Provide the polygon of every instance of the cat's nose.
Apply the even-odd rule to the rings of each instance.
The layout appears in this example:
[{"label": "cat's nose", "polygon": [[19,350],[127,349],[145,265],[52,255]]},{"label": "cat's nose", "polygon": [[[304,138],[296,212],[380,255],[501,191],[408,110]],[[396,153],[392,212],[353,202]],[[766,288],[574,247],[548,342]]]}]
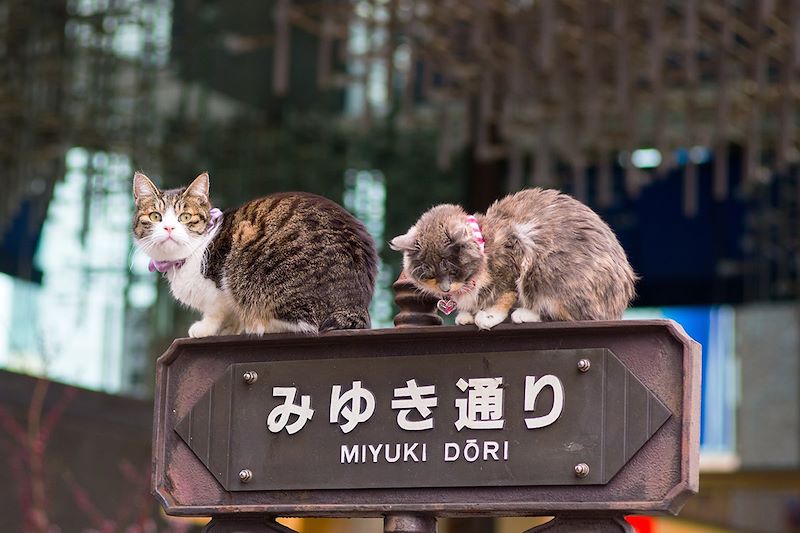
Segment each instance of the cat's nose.
[{"label": "cat's nose", "polygon": [[448,292],[449,291],[451,286],[449,281],[440,281],[439,284],[440,290],[444,292]]},{"label": "cat's nose", "polygon": [[175,228],[171,226],[164,226],[164,230],[170,235]]}]

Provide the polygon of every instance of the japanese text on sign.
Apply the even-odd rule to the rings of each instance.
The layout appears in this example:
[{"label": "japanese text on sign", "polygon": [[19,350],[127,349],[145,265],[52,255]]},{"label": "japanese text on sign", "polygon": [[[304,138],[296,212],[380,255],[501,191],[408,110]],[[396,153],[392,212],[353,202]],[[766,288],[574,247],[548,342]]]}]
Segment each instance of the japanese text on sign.
[{"label": "japanese text on sign", "polygon": [[[475,430],[504,428],[504,386],[502,377],[459,379],[455,386],[466,395],[455,400],[455,406],[458,410],[458,419],[453,422],[458,432],[465,428]],[[419,385],[415,379],[409,379],[404,387],[395,388],[391,408],[398,411],[396,420],[399,428],[405,431],[421,431],[433,429],[435,420],[433,411],[438,405],[436,394],[436,385]],[[359,381],[353,381],[348,390],[338,383],[331,387],[329,418],[330,424],[339,424],[341,431],[346,434],[370,419],[376,408],[375,395]],[[279,433],[284,430],[290,435],[299,432],[313,416],[312,399],[310,395],[300,395],[299,403],[295,403],[298,393],[297,387],[273,387],[272,392],[274,398],[283,398],[284,402],[271,410],[267,418],[268,431]],[[545,387],[552,388],[554,401],[548,413],[524,419],[527,429],[542,428],[552,424],[560,417],[564,403],[564,389],[561,381],[553,374],[540,377],[524,376],[524,411],[533,413],[536,409],[536,400]]]}]

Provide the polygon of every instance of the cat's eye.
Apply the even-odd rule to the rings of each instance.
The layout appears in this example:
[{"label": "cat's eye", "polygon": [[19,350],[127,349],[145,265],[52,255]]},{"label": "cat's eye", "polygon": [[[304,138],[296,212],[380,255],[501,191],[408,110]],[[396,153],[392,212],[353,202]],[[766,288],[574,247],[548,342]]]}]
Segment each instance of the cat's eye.
[{"label": "cat's eye", "polygon": [[182,213],[179,217],[179,221],[184,224],[186,224],[191,221],[192,217],[193,216],[189,213]]},{"label": "cat's eye", "polygon": [[163,219],[162,218],[161,214],[157,212],[153,212],[149,214],[149,217],[150,221],[155,222],[159,222]]},{"label": "cat's eye", "polygon": [[434,273],[429,267],[423,266],[418,268],[417,274],[420,280],[424,282],[432,280],[434,277]]}]

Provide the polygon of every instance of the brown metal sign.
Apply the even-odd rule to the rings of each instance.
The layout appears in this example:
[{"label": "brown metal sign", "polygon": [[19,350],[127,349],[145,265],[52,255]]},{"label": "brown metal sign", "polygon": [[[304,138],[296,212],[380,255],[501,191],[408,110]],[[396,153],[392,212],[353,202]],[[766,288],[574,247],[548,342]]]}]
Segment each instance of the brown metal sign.
[{"label": "brown metal sign", "polygon": [[675,512],[697,488],[699,389],[699,346],[671,321],[629,321],[502,326],[485,333],[464,326],[334,333],[318,337],[275,335],[261,339],[237,337],[177,341],[159,361],[154,450],[154,487],[169,514],[261,513],[312,516],[366,516],[408,511],[448,516],[473,515],[532,515],[560,511]]},{"label": "brown metal sign", "polygon": [[446,354],[435,359],[423,354],[376,359],[365,357],[231,364],[174,429],[226,490],[294,490],[415,487],[452,487],[595,484],[606,484],[671,415],[667,408],[607,348]]}]

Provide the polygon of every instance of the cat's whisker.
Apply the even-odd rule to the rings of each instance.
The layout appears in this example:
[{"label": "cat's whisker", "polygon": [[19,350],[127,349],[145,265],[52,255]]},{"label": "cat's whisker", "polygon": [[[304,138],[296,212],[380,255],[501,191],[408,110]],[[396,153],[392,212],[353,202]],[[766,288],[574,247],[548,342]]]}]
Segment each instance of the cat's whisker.
[{"label": "cat's whisker", "polygon": [[422,297],[434,297],[439,298],[439,295],[428,290],[423,289],[415,285],[414,287],[415,295]]},{"label": "cat's whisker", "polygon": [[128,270],[132,270],[135,262],[139,255],[146,255],[143,249],[138,246],[134,246],[129,253],[128,262]]},{"label": "cat's whisker", "polygon": [[139,246],[143,252],[147,253],[153,249],[158,243],[154,235],[149,235],[139,240]]}]

